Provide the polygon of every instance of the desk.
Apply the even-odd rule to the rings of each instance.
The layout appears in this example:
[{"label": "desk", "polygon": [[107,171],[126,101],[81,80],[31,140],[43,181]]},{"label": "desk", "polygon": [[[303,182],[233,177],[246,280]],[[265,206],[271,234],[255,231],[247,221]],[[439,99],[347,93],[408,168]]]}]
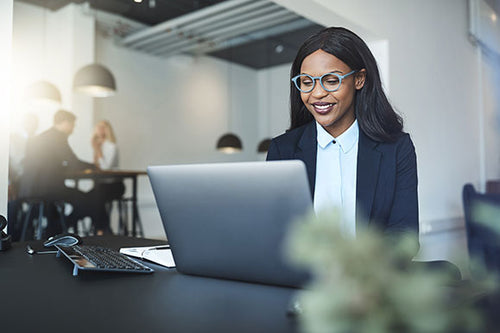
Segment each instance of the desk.
[{"label": "desk", "polygon": [[[116,170],[94,170],[90,171],[86,171],[67,174],[67,179],[74,179],[76,182],[76,187],[78,187],[78,181],[84,179],[98,180],[101,179],[110,179],[118,181],[122,181],[126,179],[131,179],[132,183],[132,195],[130,199],[132,203],[132,231],[131,235],[134,237],[137,236],[137,224],[141,225],[138,211],[137,202],[137,177],[141,175],[147,175],[147,171]],[[140,235],[143,236],[142,228],[141,230]]]},{"label": "desk", "polygon": [[[1,332],[49,332],[50,327],[56,332],[118,332],[122,333],[155,332],[195,333],[199,332],[238,333],[272,332],[276,333],[297,331],[294,319],[286,316],[286,309],[296,290],[285,288],[183,275],[171,270],[153,264],[149,265],[156,270],[153,274],[138,274],[82,272],[76,277],[72,276],[72,264],[65,258],[57,258],[51,254],[30,256],[25,252],[26,243],[14,243],[12,249],[6,252],[0,252],[0,281],[2,300],[0,304]],[[119,236],[88,237],[83,240],[85,244],[102,245],[110,247],[158,245],[165,242]]]}]

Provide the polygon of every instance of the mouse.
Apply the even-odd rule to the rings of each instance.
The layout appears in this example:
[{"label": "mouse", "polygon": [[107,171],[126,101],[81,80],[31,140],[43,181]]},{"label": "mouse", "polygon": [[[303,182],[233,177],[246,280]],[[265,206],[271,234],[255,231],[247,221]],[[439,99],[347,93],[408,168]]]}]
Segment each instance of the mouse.
[{"label": "mouse", "polygon": [[56,245],[65,247],[72,246],[78,244],[80,244],[82,240],[81,239],[78,235],[66,233],[67,234],[61,234],[53,236],[49,238],[43,243],[44,247],[50,247]]}]

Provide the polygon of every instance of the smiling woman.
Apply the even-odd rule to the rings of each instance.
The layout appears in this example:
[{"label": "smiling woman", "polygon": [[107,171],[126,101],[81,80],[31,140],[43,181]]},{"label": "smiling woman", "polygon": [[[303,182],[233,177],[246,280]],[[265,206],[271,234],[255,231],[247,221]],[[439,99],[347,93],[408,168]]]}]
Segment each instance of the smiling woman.
[{"label": "smiling woman", "polygon": [[416,158],[413,144],[408,134],[404,133],[402,120],[389,103],[383,91],[376,61],[364,41],[352,32],[344,28],[327,28],[308,38],[299,50],[291,68],[290,104],[291,108],[291,128],[287,133],[272,139],[267,160],[300,159],[306,164],[315,211],[331,210],[338,207],[342,213],[342,229],[346,235],[355,237],[360,221],[367,220],[371,226],[379,228],[387,236],[393,240],[409,233],[418,242],[418,211]]}]

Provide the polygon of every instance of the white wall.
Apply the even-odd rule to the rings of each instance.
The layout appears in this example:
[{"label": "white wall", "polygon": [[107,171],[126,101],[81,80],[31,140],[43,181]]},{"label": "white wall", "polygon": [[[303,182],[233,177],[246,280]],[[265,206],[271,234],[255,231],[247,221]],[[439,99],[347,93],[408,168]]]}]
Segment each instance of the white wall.
[{"label": "white wall", "polygon": [[9,128],[11,108],[11,86],[12,32],[13,0],[5,0],[0,2],[0,48],[1,50],[0,55],[0,143],[0,214],[7,217],[7,202],[8,198],[7,194],[8,184],[8,167],[9,145]]},{"label": "white wall", "polygon": [[80,67],[94,61],[94,18],[83,13],[82,6],[74,5],[68,5],[57,11],[44,10],[38,6],[30,5],[19,1],[14,3],[13,36],[13,107],[15,111],[15,115],[12,120],[12,130],[16,130],[21,115],[27,112],[32,112],[38,115],[40,119],[38,133],[52,126],[52,116],[59,107],[42,108],[32,106],[26,97],[26,88],[31,84],[39,80],[46,80],[54,84],[60,90],[62,97],[62,107],[76,114],[78,118],[74,133],[69,139],[70,144],[80,158],[90,161],[92,157],[92,151],[89,143],[92,126],[93,102],[90,97],[74,94],[72,87],[73,75]]},{"label": "white wall", "polygon": [[[111,122],[116,133],[120,154],[120,167],[124,169],[144,170],[150,165],[257,160],[257,92],[256,88],[257,72],[250,69],[208,57],[198,57],[180,56],[168,59],[154,57],[124,48],[99,35],[97,39],[97,61],[108,67],[114,73],[117,84],[117,94],[111,98],[96,100],[95,121],[106,119]],[[141,177],[139,184],[139,207],[142,220],[148,237],[164,236],[161,223],[147,177]],[[238,134],[243,142],[243,152],[231,155],[222,154],[215,149],[217,139],[228,130]]]},{"label": "white wall", "polygon": [[[389,98],[404,117],[406,130],[410,132],[416,146],[418,163],[420,210],[422,229],[439,228],[450,221],[461,221],[457,217],[462,216],[461,190],[464,183],[471,182],[479,186],[481,164],[478,143],[482,134],[479,129],[480,79],[475,47],[468,41],[468,18],[467,1],[446,0],[434,1],[388,0],[373,1],[359,0],[344,1],[340,0],[316,0],[305,3],[297,0],[275,0],[280,4],[303,14],[309,18],[327,26],[339,25],[338,17],[342,18],[342,23],[369,40],[375,39],[386,40],[389,47],[389,72],[390,88]],[[490,178],[500,178],[500,172],[497,146],[499,141],[498,128],[488,121],[487,135],[488,144],[484,162]],[[485,105],[491,110],[491,105],[499,98],[490,91],[484,91]],[[489,86],[488,78],[485,74],[483,87]]]},{"label": "white wall", "polygon": [[482,73],[484,80],[483,89],[484,87],[484,129],[485,151],[485,175],[486,179],[498,179],[500,168],[500,141],[498,132],[500,128],[500,102],[499,98],[500,92],[500,63],[498,55],[488,54],[482,54]]},{"label": "white wall", "polygon": [[260,70],[257,72],[259,104],[259,141],[267,137],[274,137],[283,133],[290,127],[289,112],[289,73],[291,64],[282,65]]}]

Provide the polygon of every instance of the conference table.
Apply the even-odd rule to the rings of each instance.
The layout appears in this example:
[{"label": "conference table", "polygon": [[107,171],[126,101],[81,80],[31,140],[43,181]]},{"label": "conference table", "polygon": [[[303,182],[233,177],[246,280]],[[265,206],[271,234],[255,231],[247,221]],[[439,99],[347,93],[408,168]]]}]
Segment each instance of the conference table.
[{"label": "conference table", "polygon": [[[29,255],[26,251],[26,245],[40,246],[40,240],[22,243],[14,243],[12,249],[0,253],[0,285],[1,291],[0,314],[0,332],[132,332],[173,332],[177,333],[216,332],[253,332],[298,332],[296,318],[286,315],[290,303],[296,293],[295,289],[184,275],[158,265],[146,263],[156,271],[152,274],[81,272],[76,276],[72,275],[72,265],[68,259],[50,254]],[[164,241],[134,238],[122,236],[84,237],[84,244],[105,246],[116,249],[127,246],[138,246],[161,245]]]},{"label": "conference table", "polygon": [[[103,180],[124,181],[128,179],[131,180],[132,186],[131,196],[128,200],[132,203],[132,228],[130,235],[134,237],[138,236],[143,236],[142,227],[137,204],[137,182],[138,184],[137,177],[143,175],[147,175],[147,171],[127,170],[89,170],[74,172],[67,174],[65,178],[75,180],[75,187],[78,187],[79,180],[89,179],[95,181]],[[138,233],[138,228],[140,229]]]}]

